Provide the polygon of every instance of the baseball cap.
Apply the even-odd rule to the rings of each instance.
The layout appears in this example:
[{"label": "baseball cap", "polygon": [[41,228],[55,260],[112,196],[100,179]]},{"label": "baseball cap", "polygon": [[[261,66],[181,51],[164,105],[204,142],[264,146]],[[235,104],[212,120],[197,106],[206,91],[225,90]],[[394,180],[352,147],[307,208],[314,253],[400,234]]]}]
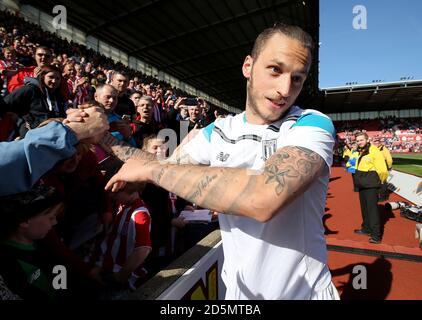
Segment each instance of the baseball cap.
[{"label": "baseball cap", "polygon": [[49,208],[53,207],[63,201],[62,197],[58,191],[52,187],[41,184],[37,184],[33,188],[26,192],[10,195],[0,197],[0,216],[2,217],[2,221],[8,223],[12,223],[16,225],[29,219],[39,214]]}]

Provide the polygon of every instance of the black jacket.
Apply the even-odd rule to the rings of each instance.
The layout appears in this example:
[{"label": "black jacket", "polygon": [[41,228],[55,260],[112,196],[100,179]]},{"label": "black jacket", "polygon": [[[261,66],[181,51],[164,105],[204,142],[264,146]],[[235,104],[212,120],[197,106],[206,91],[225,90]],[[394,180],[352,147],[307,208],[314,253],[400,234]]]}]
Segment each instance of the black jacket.
[{"label": "black jacket", "polygon": [[[358,149],[359,153],[358,163],[356,167],[356,170],[353,176],[354,186],[360,190],[374,188],[378,188],[382,185],[379,177],[377,171],[369,171],[366,165],[360,165],[362,161],[362,158],[366,156],[371,154],[371,147],[368,143],[365,147]],[[373,146],[372,149],[373,151]]]},{"label": "black jacket", "polygon": [[117,105],[114,110],[114,112],[121,116],[126,115],[124,114],[134,116],[136,113],[136,108],[133,102],[127,94],[123,94],[123,95],[118,97],[118,101]]},{"label": "black jacket", "polygon": [[20,133],[22,137],[27,133],[28,127],[31,129],[35,128],[42,122],[50,118],[61,117],[65,117],[64,103],[63,102],[60,95],[60,90],[58,89],[49,97],[57,102],[57,109],[50,110],[49,106],[47,102],[47,97],[46,93],[42,91],[40,84],[36,78],[26,78],[28,79],[23,87],[17,89],[5,97],[5,100],[7,111],[14,112],[24,119],[26,125],[20,128]]}]

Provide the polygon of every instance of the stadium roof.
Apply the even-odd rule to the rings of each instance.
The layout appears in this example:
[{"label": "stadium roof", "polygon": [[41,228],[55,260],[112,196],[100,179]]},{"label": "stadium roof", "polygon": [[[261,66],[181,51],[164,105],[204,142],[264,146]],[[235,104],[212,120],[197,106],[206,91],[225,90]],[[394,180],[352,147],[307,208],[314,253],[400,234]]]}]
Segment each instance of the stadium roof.
[{"label": "stadium roof", "polygon": [[[59,3],[67,8],[67,22],[94,37],[112,45],[128,54],[148,63],[161,70],[233,107],[244,109],[245,99],[245,81],[241,73],[241,66],[246,55],[250,52],[255,38],[262,30],[278,21],[301,26],[313,36],[315,43],[319,43],[319,0],[252,0],[248,1],[240,0],[127,0],[123,1],[107,0],[96,1],[78,0],[64,0]],[[318,94],[318,51],[313,56],[313,65],[303,94],[299,99],[305,106],[310,96]],[[27,0],[19,3],[28,4],[50,14],[53,7],[58,4],[56,0]]]},{"label": "stadium roof", "polygon": [[412,80],[410,81],[405,81],[365,84],[359,85],[353,85],[338,87],[334,87],[321,89],[320,96],[315,102],[315,107],[326,113],[335,113],[365,111],[393,110],[406,109],[418,109],[422,108],[422,80]]}]

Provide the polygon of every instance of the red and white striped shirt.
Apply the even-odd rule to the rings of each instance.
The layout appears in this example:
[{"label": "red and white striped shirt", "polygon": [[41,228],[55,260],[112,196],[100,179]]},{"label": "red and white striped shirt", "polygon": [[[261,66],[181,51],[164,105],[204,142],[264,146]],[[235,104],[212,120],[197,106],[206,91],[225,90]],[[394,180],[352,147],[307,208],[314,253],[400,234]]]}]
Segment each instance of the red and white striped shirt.
[{"label": "red and white striped shirt", "polygon": [[100,248],[100,256],[97,261],[97,265],[103,267],[105,270],[113,272],[119,272],[129,256],[131,255],[136,248],[143,247],[147,247],[151,248],[150,232],[151,228],[151,218],[149,212],[144,203],[141,199],[137,199],[131,206],[120,206],[120,207],[111,231],[102,242]]}]

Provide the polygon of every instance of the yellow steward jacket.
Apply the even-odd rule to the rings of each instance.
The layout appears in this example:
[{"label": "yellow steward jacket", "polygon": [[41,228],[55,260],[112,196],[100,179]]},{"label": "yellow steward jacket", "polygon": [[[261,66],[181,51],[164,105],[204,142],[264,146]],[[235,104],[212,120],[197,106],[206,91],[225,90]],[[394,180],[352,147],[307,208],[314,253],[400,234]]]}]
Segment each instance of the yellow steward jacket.
[{"label": "yellow steward jacket", "polygon": [[348,160],[346,164],[346,168],[348,172],[353,173],[355,173],[358,159],[359,157],[359,153],[357,150],[353,149],[349,151]]},{"label": "yellow steward jacket", "polygon": [[389,150],[386,146],[382,145],[379,148],[379,149],[382,153],[385,159],[386,165],[387,165],[387,169],[390,170],[392,169],[393,161],[391,154]]},{"label": "yellow steward jacket", "polygon": [[343,149],[343,159],[347,157],[350,157],[351,151],[349,148],[345,147]]},{"label": "yellow steward jacket", "polygon": [[386,164],[385,159],[381,151],[376,147],[372,145],[367,145],[362,152],[360,152],[357,165],[356,170],[354,177],[355,182],[355,186],[361,189],[372,188],[376,188],[380,187],[380,184],[385,182],[389,174],[387,168]]}]

